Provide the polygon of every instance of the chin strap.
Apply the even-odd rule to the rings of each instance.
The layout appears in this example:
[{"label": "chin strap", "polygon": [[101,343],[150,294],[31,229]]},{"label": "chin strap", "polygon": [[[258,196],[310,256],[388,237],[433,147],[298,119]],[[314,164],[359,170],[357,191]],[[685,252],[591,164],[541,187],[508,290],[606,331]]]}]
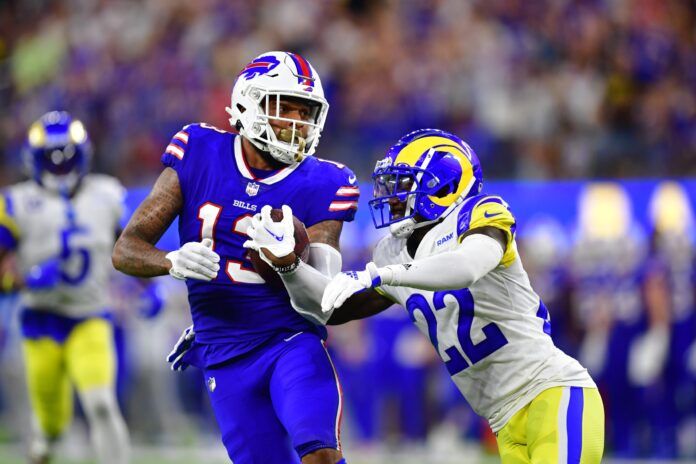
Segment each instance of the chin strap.
[{"label": "chin strap", "polygon": [[390,231],[393,236],[397,238],[407,238],[417,229],[442,221],[444,218],[444,216],[433,220],[421,222],[416,222],[415,218],[408,218],[398,222],[390,225]]}]

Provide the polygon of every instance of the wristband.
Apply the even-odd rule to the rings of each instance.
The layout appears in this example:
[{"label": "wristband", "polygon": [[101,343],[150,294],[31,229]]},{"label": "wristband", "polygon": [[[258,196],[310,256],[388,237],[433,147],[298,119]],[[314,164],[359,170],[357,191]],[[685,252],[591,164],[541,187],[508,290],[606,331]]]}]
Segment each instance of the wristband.
[{"label": "wristband", "polygon": [[288,265],[284,266],[278,266],[272,265],[273,269],[280,274],[288,274],[294,272],[299,266],[301,262],[300,256],[296,256],[296,258],[294,262]]}]

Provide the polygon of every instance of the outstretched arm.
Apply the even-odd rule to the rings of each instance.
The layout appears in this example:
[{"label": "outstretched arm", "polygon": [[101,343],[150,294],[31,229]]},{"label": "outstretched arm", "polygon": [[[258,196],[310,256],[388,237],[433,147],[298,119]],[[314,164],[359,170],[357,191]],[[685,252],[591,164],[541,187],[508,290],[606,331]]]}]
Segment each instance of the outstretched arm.
[{"label": "outstretched arm", "polygon": [[355,300],[364,292],[383,285],[408,287],[434,291],[452,289],[467,288],[500,264],[507,241],[503,232],[494,227],[485,226],[474,230],[464,236],[459,246],[454,250],[415,260],[409,263],[389,265],[379,268],[373,263],[368,263],[364,271],[345,272],[338,275],[327,285],[322,298],[322,311],[330,313],[346,304],[353,305]]},{"label": "outstretched arm", "polygon": [[352,295],[339,309],[334,310],[326,325],[339,325],[354,320],[366,318],[377,314],[396,304],[373,289],[368,289],[366,291]]},{"label": "outstretched arm", "polygon": [[166,257],[167,252],[156,248],[155,245],[182,209],[183,199],[177,174],[175,170],[168,167],[161,173],[149,195],[137,209],[118,239],[113,250],[112,261],[116,269],[127,274],[140,277],[151,277],[168,274],[172,264]]},{"label": "outstretched arm", "polygon": [[462,236],[461,242],[456,249],[413,261],[407,265],[389,265],[378,269],[379,285],[403,286],[433,291],[464,288],[468,288],[499,265],[503,257],[507,244],[507,239],[505,235],[500,229],[490,226],[485,226],[476,229],[472,229]]},{"label": "outstretched arm", "polygon": [[365,318],[383,311],[395,303],[372,289],[355,295],[336,312],[322,312],[321,307],[322,294],[333,277],[340,273],[342,260],[339,251],[339,238],[343,222],[330,220],[316,224],[308,229],[308,233],[310,240],[310,258],[307,264],[301,263],[296,272],[280,275],[290,295],[294,307],[299,313],[329,325],[339,325],[353,320]]}]

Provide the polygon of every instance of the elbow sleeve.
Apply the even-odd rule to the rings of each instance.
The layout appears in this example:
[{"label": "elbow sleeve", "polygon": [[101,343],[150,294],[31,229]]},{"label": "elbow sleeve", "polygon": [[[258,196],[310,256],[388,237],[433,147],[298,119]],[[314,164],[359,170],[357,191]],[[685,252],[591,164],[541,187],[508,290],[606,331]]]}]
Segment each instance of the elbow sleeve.
[{"label": "elbow sleeve", "polygon": [[331,279],[341,271],[342,259],[340,253],[331,246],[319,243],[310,244],[310,255],[308,263],[301,263],[294,272],[280,275],[290,297],[293,308],[299,313],[313,322],[324,325],[332,313],[323,313],[321,307],[321,302],[324,291]]}]

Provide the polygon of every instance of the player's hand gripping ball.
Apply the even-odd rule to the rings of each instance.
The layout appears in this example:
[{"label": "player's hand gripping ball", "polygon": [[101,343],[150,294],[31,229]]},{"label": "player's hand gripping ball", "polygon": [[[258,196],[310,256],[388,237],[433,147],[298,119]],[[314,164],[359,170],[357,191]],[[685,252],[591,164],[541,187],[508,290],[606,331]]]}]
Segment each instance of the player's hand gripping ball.
[{"label": "player's hand gripping ball", "polygon": [[[303,261],[307,262],[309,255],[309,238],[304,224],[292,214],[290,207],[284,205],[282,209],[272,209],[267,205],[262,208],[261,212],[252,218],[252,223],[246,233],[251,239],[244,243],[244,247],[249,249],[248,256],[254,269],[267,283],[278,286],[284,286],[278,274],[271,266],[269,262],[271,259],[260,254],[264,248],[271,252],[277,258],[282,258],[293,252]],[[288,219],[284,220],[287,212]]]}]

